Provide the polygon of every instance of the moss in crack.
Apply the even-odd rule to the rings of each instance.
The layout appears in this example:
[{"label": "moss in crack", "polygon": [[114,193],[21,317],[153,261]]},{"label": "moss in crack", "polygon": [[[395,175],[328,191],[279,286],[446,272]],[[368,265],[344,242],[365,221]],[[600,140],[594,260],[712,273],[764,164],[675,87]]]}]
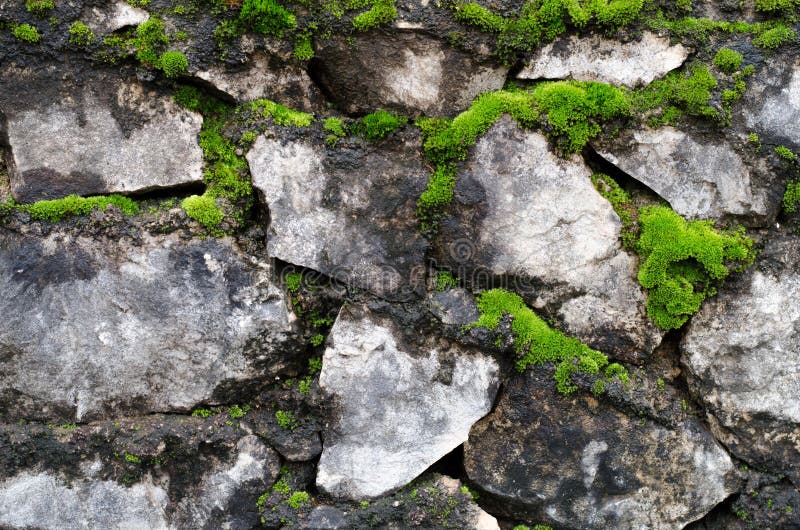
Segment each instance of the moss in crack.
[{"label": "moss in crack", "polygon": [[219,237],[224,234],[218,227],[224,218],[224,214],[211,195],[207,193],[203,195],[194,195],[187,197],[181,202],[181,206],[189,217],[196,220],[201,224],[213,235]]},{"label": "moss in crack", "polygon": [[514,336],[514,347],[519,356],[515,365],[520,372],[530,366],[551,362],[558,364],[554,376],[559,392],[568,395],[578,389],[571,379],[572,373],[583,372],[605,378],[617,377],[623,382],[627,382],[628,378],[627,372],[622,366],[615,363],[609,364],[608,358],[603,354],[590,348],[575,338],[568,337],[559,331],[551,328],[529,308],[525,305],[521,297],[505,289],[494,289],[481,293],[478,298],[479,320],[467,327],[483,327],[489,330],[496,330],[505,315],[512,317],[511,330]]},{"label": "moss in crack", "polygon": [[603,174],[594,174],[591,178],[592,182],[597,190],[605,199],[609,201],[622,222],[621,238],[624,247],[630,250],[635,250],[635,246],[639,236],[638,209],[635,207],[628,194],[617,182],[608,176]]},{"label": "moss in crack", "polygon": [[171,78],[177,77],[185,73],[189,66],[189,62],[183,53],[178,51],[168,51],[161,54],[159,58],[159,64],[166,77]]},{"label": "moss in crack", "polygon": [[244,0],[239,15],[239,22],[245,27],[262,34],[277,36],[283,36],[285,31],[294,30],[297,26],[296,19],[293,14],[273,0]]},{"label": "moss in crack", "polygon": [[800,207],[800,180],[796,180],[788,183],[782,201],[783,208],[786,213],[791,214],[797,212]]},{"label": "moss in crack", "polygon": [[[353,20],[353,27],[358,31],[366,31],[391,22],[397,17],[397,10],[395,4],[395,0],[372,0],[366,5],[369,5],[369,9],[355,16]],[[361,6],[366,7],[365,2],[356,1],[350,3],[352,9],[358,8],[355,6]]]},{"label": "moss in crack", "polygon": [[139,211],[139,205],[130,198],[119,195],[84,197],[70,195],[60,199],[39,201],[32,204],[17,204],[11,203],[15,209],[28,213],[32,218],[44,220],[55,223],[68,216],[89,214],[93,209],[104,209],[110,205],[117,206],[125,215],[136,215]]},{"label": "moss in crack", "polygon": [[358,121],[353,127],[354,133],[369,141],[376,141],[384,138],[394,131],[405,125],[408,121],[406,117],[386,111],[381,109],[365,116]]}]

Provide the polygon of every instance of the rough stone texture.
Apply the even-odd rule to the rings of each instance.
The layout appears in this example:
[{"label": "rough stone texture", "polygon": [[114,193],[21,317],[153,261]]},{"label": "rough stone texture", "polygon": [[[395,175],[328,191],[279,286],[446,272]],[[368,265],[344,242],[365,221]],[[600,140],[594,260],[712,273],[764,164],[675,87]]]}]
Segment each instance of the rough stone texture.
[{"label": "rough stone texture", "polygon": [[312,63],[320,80],[340,106],[349,113],[368,113],[380,108],[393,109],[404,113],[434,115],[454,115],[468,107],[475,96],[483,92],[500,89],[504,85],[508,69],[489,63],[478,62],[474,55],[457,50],[425,33],[409,30],[396,30],[391,33],[370,32],[356,36],[355,45],[349,45],[344,37],[322,41],[316,52],[317,57]]},{"label": "rough stone texture", "polygon": [[182,241],[176,237],[146,238],[140,247],[100,238],[74,237],[57,231],[42,239],[16,234],[0,227],[0,289],[4,294],[0,303],[0,374],[0,398],[6,415],[42,419],[85,419],[131,411],[188,410],[199,402],[234,398],[247,380],[268,377],[300,362],[293,350],[300,342],[294,316],[287,310],[283,292],[271,283],[269,266],[254,263],[238,251],[230,239]]},{"label": "rough stone texture", "polygon": [[760,67],[748,82],[748,89],[741,104],[736,106],[736,115],[741,115],[747,128],[756,132],[761,138],[762,142],[768,142],[772,144],[784,145],[796,151],[800,150],[800,61],[795,57],[781,54],[768,59],[765,65]]},{"label": "rough stone texture", "polygon": [[110,72],[65,72],[61,67],[51,64],[38,69],[6,66],[0,76],[0,116],[5,115],[5,138],[11,151],[8,160],[13,196],[19,203],[58,198],[74,193],[82,195],[139,192],[179,185],[202,183],[202,152],[196,140],[203,121],[199,114],[180,108],[171,97],[155,89]]},{"label": "rough stone texture", "polygon": [[419,138],[415,135],[398,141],[330,149],[307,140],[290,141],[260,136],[247,155],[255,187],[262,193],[270,212],[268,250],[270,255],[290,263],[314,269],[355,287],[367,289],[379,295],[396,298],[408,297],[415,288],[415,277],[421,270],[424,247],[416,215],[416,201],[427,183],[428,173],[417,150]]},{"label": "rough stone texture", "polygon": [[681,66],[689,55],[689,50],[680,44],[672,46],[668,37],[661,37],[646,31],[640,40],[623,43],[596,35],[581,37],[572,36],[564,37],[537,50],[526,66],[516,77],[523,79],[571,79],[583,81],[595,81],[631,87],[646,85]]},{"label": "rough stone texture", "polygon": [[377,317],[364,306],[345,306],[331,330],[320,377],[320,386],[334,404],[334,417],[324,434],[324,447],[318,468],[317,486],[332,496],[355,499],[376,497],[392,491],[408,483],[432,464],[464,442],[473,423],[489,412],[498,386],[498,366],[494,360],[479,354],[467,354],[454,347],[442,349],[434,344],[427,349],[403,343],[401,326],[391,320]]},{"label": "rough stone texture", "polygon": [[146,482],[128,487],[109,481],[81,481],[68,484],[60,478],[46,473],[24,472],[0,484],[0,524],[9,525],[16,528],[38,528],[58,530],[67,529],[104,528],[119,530],[138,529],[168,529],[164,511],[168,501],[165,489]]},{"label": "rough stone texture", "polygon": [[696,421],[687,421],[673,428],[664,427],[646,418],[629,417],[602,400],[586,394],[567,399],[556,392],[550,369],[535,369],[510,379],[493,413],[474,426],[465,448],[465,466],[469,478],[487,493],[482,497],[500,514],[564,528],[585,529],[625,529],[644,528],[679,529],[702,516],[736,490],[735,469],[728,455]]},{"label": "rough stone texture", "polygon": [[745,460],[791,477],[795,484],[800,484],[800,403],[797,398],[800,393],[800,286],[800,255],[797,236],[774,237],[759,257],[754,267],[739,279],[727,283],[718,296],[706,302],[699,313],[693,317],[682,345],[683,361],[688,369],[689,386],[694,395],[705,404],[712,429],[721,441],[735,454]]},{"label": "rough stone texture", "polygon": [[544,136],[537,132],[522,131],[509,117],[504,117],[476,144],[458,178],[455,192],[456,214],[443,221],[441,234],[437,241],[438,257],[467,282],[473,285],[506,284],[506,277],[518,278],[511,287],[536,307],[558,315],[568,332],[602,351],[631,360],[643,358],[659,343],[662,335],[648,320],[644,312],[645,296],[636,279],[637,269],[635,259],[622,250],[619,242],[621,223],[611,206],[594,188],[590,180],[591,171],[577,155],[565,160],[551,152]]},{"label": "rough stone texture", "polygon": [[753,224],[765,223],[777,216],[777,205],[770,195],[771,182],[766,177],[768,169],[762,159],[750,167],[732,145],[723,139],[705,140],[671,127],[663,127],[658,129],[641,129],[623,135],[599,153],[618,167],[665,199],[676,212],[688,218],[720,218],[731,217]]},{"label": "rough stone texture", "polygon": [[87,9],[82,19],[95,34],[101,34],[113,32],[127,26],[136,26],[149,19],[150,15],[147,11],[133,6],[123,1],[118,1],[103,7],[103,9],[93,6]]},{"label": "rough stone texture", "polygon": [[324,98],[317,87],[313,83],[304,69],[298,65],[286,64],[277,56],[263,52],[256,52],[243,64],[237,68],[213,64],[204,70],[196,72],[195,76],[207,82],[216,89],[228,95],[239,102],[251,101],[264,98],[278,102],[297,110],[308,112],[320,112],[324,107]]}]

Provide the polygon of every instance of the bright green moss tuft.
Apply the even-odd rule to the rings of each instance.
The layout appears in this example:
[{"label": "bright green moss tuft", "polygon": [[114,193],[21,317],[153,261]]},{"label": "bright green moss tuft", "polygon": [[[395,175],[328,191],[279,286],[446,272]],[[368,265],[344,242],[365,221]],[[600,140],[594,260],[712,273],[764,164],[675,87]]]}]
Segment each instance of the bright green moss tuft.
[{"label": "bright green moss tuft", "polygon": [[169,43],[169,39],[165,32],[163,23],[158,17],[153,17],[136,27],[136,35],[133,40],[133,44],[137,51],[137,59],[143,63],[155,66],[159,66],[159,50]]},{"label": "bright green moss tuft", "polygon": [[791,150],[784,146],[775,147],[774,152],[781,158],[788,161],[793,162],[798,160],[798,155]]},{"label": "bright green moss tuft", "polygon": [[74,21],[69,28],[69,43],[79,46],[89,46],[94,40],[94,34],[87,25],[80,21]]},{"label": "bright green moss tuft", "polygon": [[285,126],[304,127],[310,126],[313,121],[313,115],[304,112],[296,111],[266,99],[262,99],[251,102],[247,104],[250,110],[265,119],[271,118],[274,123]]},{"label": "bright green moss tuft", "polygon": [[297,491],[292,493],[288,500],[286,501],[292,508],[296,509],[300,509],[301,507],[309,502],[309,494],[304,491]]},{"label": "bright green moss tuft", "polygon": [[293,413],[289,411],[279,410],[275,412],[275,415],[277,422],[281,428],[288,430],[294,430],[297,426],[297,421],[295,418]]},{"label": "bright green moss tuft", "polygon": [[277,36],[282,36],[286,30],[292,30],[296,28],[296,19],[293,14],[273,0],[244,0],[239,17],[239,21],[245,26],[259,33]]},{"label": "bright green moss tuft", "polygon": [[37,17],[42,18],[46,17],[48,12],[55,8],[54,0],[26,0],[26,10],[33,14]]},{"label": "bright green moss tuft", "polygon": [[17,40],[34,44],[38,43],[41,40],[41,36],[36,28],[27,23],[25,24],[20,24],[13,26],[12,33]]},{"label": "bright green moss tuft", "polygon": [[167,51],[160,55],[159,62],[160,66],[167,78],[172,78],[177,77],[186,72],[188,68],[189,64],[188,60],[182,52],[176,51]]},{"label": "bright green moss tuft", "polygon": [[800,1],[796,0],[755,0],[755,9],[758,11],[764,11],[768,12],[772,11],[787,10],[800,5]]},{"label": "bright green moss tuft", "polygon": [[714,64],[722,71],[726,73],[731,74],[738,70],[741,66],[743,59],[742,55],[738,52],[729,48],[721,48],[716,54],[713,60]]},{"label": "bright green moss tuft", "polygon": [[648,289],[647,313],[656,325],[664,329],[676,329],[683,325],[690,316],[698,311],[703,300],[716,293],[715,285],[729,274],[729,267],[732,263],[737,269],[748,266],[754,259],[753,243],[742,230],[723,233],[715,230],[712,223],[707,221],[688,222],[665,206],[653,206],[640,209],[641,236],[637,245],[641,260],[638,278],[642,286]]},{"label": "bright green moss tuft", "polygon": [[800,207],[800,180],[789,183],[783,196],[782,204],[785,212],[791,214],[797,212]]},{"label": "bright green moss tuft", "polygon": [[500,33],[505,29],[507,22],[505,18],[497,14],[474,2],[466,3],[455,6],[455,18],[463,23],[480,29],[485,32]]},{"label": "bright green moss tuft", "polygon": [[796,32],[789,27],[782,24],[779,24],[774,27],[760,33],[757,37],[752,40],[753,44],[759,47],[767,49],[776,49],[783,45],[796,41]]},{"label": "bright green moss tuft", "polygon": [[346,126],[341,118],[334,117],[328,117],[323,122],[323,126],[324,130],[340,138],[345,137],[347,133],[346,130]]},{"label": "bright green moss tuft", "polygon": [[421,222],[421,227],[423,231],[427,231],[433,228],[441,215],[444,209],[452,202],[456,179],[456,169],[454,165],[450,164],[440,164],[431,175],[426,189],[420,197],[417,204],[417,212]]},{"label": "bright green moss tuft", "polygon": [[385,138],[387,135],[403,126],[407,123],[407,118],[403,116],[391,113],[384,110],[379,110],[361,118],[358,123],[354,126],[356,133],[369,141],[375,141]]},{"label": "bright green moss tuft", "polygon": [[650,125],[659,125],[667,123],[674,123],[681,114],[685,113],[691,116],[714,119],[719,117],[719,111],[708,103],[712,96],[712,92],[718,85],[717,81],[710,72],[707,66],[698,64],[690,68],[688,77],[685,72],[672,72],[663,79],[655,81],[645,88],[632,93],[630,97],[634,110],[641,114],[653,113]]},{"label": "bright green moss tuft", "polygon": [[397,16],[397,12],[394,0],[373,0],[372,4],[370,9],[354,17],[353,22],[354,28],[359,31],[365,31],[390,22],[394,20]]},{"label": "bright green moss tuft", "polygon": [[302,61],[308,61],[314,57],[314,52],[311,33],[309,31],[298,36],[295,43],[293,54],[296,59]]},{"label": "bright green moss tuft", "polygon": [[134,215],[140,211],[137,203],[126,197],[118,195],[87,197],[86,198],[75,195],[71,195],[61,199],[40,201],[29,205],[17,205],[19,209],[26,212],[35,219],[40,219],[52,222],[57,222],[68,216],[89,214],[94,208],[105,209],[109,204],[118,207],[125,215]]},{"label": "bright green moss tuft", "polygon": [[187,197],[182,201],[181,206],[186,212],[188,216],[196,220],[208,229],[214,235],[222,234],[218,228],[219,223],[223,220],[224,214],[217,205],[213,197],[206,194],[201,196],[195,195]]},{"label": "bright green moss tuft", "polygon": [[443,291],[454,288],[458,286],[458,280],[454,277],[452,273],[448,271],[442,271],[437,274],[436,280],[436,289],[439,291]]},{"label": "bright green moss tuft", "polygon": [[610,376],[628,374],[622,366],[615,364],[609,365],[608,358],[601,353],[590,348],[576,339],[566,336],[558,330],[552,329],[530,309],[525,305],[521,297],[504,289],[494,289],[482,292],[478,299],[479,320],[469,326],[495,330],[505,315],[512,317],[511,328],[514,338],[515,349],[520,356],[516,363],[516,368],[522,372],[529,366],[551,362],[558,363],[554,376],[559,391],[564,394],[569,394],[578,389],[571,380],[572,373],[581,372],[599,375],[604,367]]},{"label": "bright green moss tuft", "polygon": [[287,290],[293,293],[298,292],[302,284],[302,273],[288,273],[285,278]]}]

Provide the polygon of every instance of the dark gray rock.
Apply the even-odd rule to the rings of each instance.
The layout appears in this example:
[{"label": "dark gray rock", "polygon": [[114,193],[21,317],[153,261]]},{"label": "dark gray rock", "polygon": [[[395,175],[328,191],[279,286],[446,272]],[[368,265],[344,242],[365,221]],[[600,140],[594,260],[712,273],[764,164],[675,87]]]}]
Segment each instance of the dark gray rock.
[{"label": "dark gray rock", "polygon": [[587,394],[566,398],[556,392],[549,369],[540,368],[512,377],[505,387],[494,412],[473,427],[465,451],[465,467],[470,480],[486,492],[481,497],[496,513],[523,520],[532,520],[569,529],[642,528],[679,529],[702,516],[736,490],[737,482],[734,467],[728,455],[695,420],[683,422],[674,428],[664,427],[645,417],[632,417]]},{"label": "dark gray rock", "polygon": [[0,322],[0,401],[6,418],[81,419],[101,417],[133,411],[144,412],[192,409],[197,403],[239,398],[248,381],[270,377],[303,362],[295,352],[302,344],[295,317],[288,311],[283,292],[270,282],[270,266],[250,260],[229,239],[181,240],[176,236],[144,237],[139,245],[54,231],[42,239],[16,234],[0,227],[0,313],[6,316]]},{"label": "dark gray rock", "polygon": [[345,37],[339,37],[321,41],[314,64],[319,79],[339,106],[348,113],[365,114],[380,108],[395,110],[407,114],[445,115],[452,116],[467,108],[478,94],[503,88],[508,70],[489,61],[481,61],[476,55],[455,49],[430,34],[412,29],[397,29],[387,32],[369,32],[356,35],[354,43],[350,45]]},{"label": "dark gray rock", "polygon": [[662,333],[654,327],[645,314],[645,293],[636,280],[637,266],[635,259],[620,247],[621,222],[611,206],[595,189],[590,180],[591,171],[577,154],[565,160],[550,151],[546,138],[541,133],[521,130],[510,117],[503,117],[476,144],[458,175],[452,216],[444,219],[436,243],[437,260],[473,288],[503,286],[517,292],[536,308],[556,317],[564,323],[565,330],[595,348],[625,359],[634,360],[645,358],[660,341]]},{"label": "dark gray rock", "polygon": [[796,398],[800,393],[800,313],[800,247],[797,236],[773,236],[752,268],[740,277],[727,283],[718,296],[706,302],[700,312],[693,317],[681,346],[690,390],[705,405],[711,426],[716,436],[738,457],[772,471],[789,475],[796,484],[800,483],[800,404]]},{"label": "dark gray rock", "polygon": [[324,433],[324,447],[318,468],[317,485],[322,491],[339,498],[358,499],[378,497],[404,486],[438,460],[464,442],[472,424],[489,412],[499,383],[497,362],[485,355],[439,344],[432,338],[420,345],[412,345],[403,339],[404,330],[395,320],[378,316],[364,306],[349,306],[343,308],[330,333],[319,383],[331,404],[330,422]]},{"label": "dark gray rock", "polygon": [[794,55],[778,54],[767,59],[765,63],[759,67],[748,83],[748,89],[735,115],[742,118],[747,128],[756,132],[760,137],[762,142],[784,145],[795,151],[800,151],[800,61]]},{"label": "dark gray rock", "polygon": [[202,152],[196,140],[203,121],[199,114],[179,107],[163,90],[142,84],[112,71],[71,69],[60,63],[49,63],[36,67],[19,67],[7,63],[0,73],[0,116],[5,116],[4,135],[10,154],[8,162],[13,197],[20,202],[60,198],[69,194],[90,195],[94,194],[143,192],[172,186],[203,183]]},{"label": "dark gray rock", "polygon": [[409,298],[419,288],[417,276],[421,275],[425,243],[420,233],[416,213],[416,202],[426,185],[429,174],[418,148],[419,136],[406,132],[379,143],[362,144],[357,142],[333,148],[311,140],[289,140],[272,138],[266,135],[259,137],[247,155],[255,187],[261,192],[270,212],[268,235],[268,250],[271,257],[321,272],[353,287],[367,290],[388,298]]}]

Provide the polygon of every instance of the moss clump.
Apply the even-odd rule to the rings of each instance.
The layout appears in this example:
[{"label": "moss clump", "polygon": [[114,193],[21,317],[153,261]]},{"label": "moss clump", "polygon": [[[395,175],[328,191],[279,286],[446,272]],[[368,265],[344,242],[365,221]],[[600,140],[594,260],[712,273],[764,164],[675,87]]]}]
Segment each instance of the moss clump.
[{"label": "moss clump", "polygon": [[595,187],[601,195],[609,201],[622,222],[622,228],[621,235],[623,246],[628,249],[634,250],[639,236],[639,226],[638,222],[639,214],[638,210],[633,204],[629,196],[625,190],[620,187],[618,183],[608,176],[603,174],[594,174],[591,179]]},{"label": "moss clump", "polygon": [[301,507],[309,502],[309,494],[304,491],[294,491],[291,495],[286,501],[292,508],[296,509],[300,509]]},{"label": "moss clump", "polygon": [[279,410],[275,414],[276,420],[279,426],[284,429],[289,430],[294,430],[298,425],[293,413],[289,411]]},{"label": "moss clump", "polygon": [[774,152],[782,159],[788,161],[793,162],[798,160],[798,155],[786,147],[784,146],[779,146],[774,148]]},{"label": "moss clump", "polygon": [[717,293],[715,285],[729,275],[729,266],[733,265],[736,271],[752,264],[755,257],[752,240],[746,237],[743,230],[724,232],[716,231],[711,221],[698,221],[688,222],[670,209],[663,206],[653,206],[640,209],[641,236],[636,246],[641,258],[638,280],[648,290],[647,313],[656,325],[664,329],[676,329],[683,325],[690,316],[698,311],[704,299]]},{"label": "moss clump", "polygon": [[394,0],[373,0],[370,9],[354,17],[353,22],[354,28],[359,31],[365,31],[390,22],[394,20],[397,16],[397,12]]},{"label": "moss clump", "polygon": [[365,116],[354,125],[355,133],[369,141],[374,141],[382,139],[392,132],[404,126],[407,122],[407,117],[391,113],[381,109]]},{"label": "moss clump", "polygon": [[137,203],[126,197],[118,195],[87,197],[86,198],[75,195],[71,195],[61,199],[40,201],[27,205],[16,205],[17,209],[28,213],[32,218],[46,220],[52,222],[57,222],[68,216],[89,214],[94,209],[105,209],[109,204],[118,207],[125,215],[134,215],[140,211]]},{"label": "moss clump", "polygon": [[726,73],[731,74],[739,70],[743,61],[743,56],[738,52],[729,48],[721,48],[716,54],[713,60],[714,64],[722,71]]},{"label": "moss clump", "polygon": [[224,214],[217,205],[213,197],[207,193],[201,196],[195,195],[187,197],[182,201],[181,206],[186,212],[188,216],[196,220],[204,226],[214,235],[220,235],[222,234],[218,227],[219,223],[223,220]]},{"label": "moss clump", "polygon": [[800,207],[800,180],[789,183],[783,196],[782,204],[785,212],[791,214],[797,212]]},{"label": "moss clump", "polygon": [[286,30],[294,30],[297,26],[295,17],[293,14],[273,0],[244,0],[239,16],[240,23],[252,30],[262,34],[277,36],[282,36]]},{"label": "moss clump", "polygon": [[755,0],[755,10],[760,11],[769,12],[773,11],[788,10],[800,5],[799,0]]},{"label": "moss clump", "polygon": [[607,356],[590,348],[579,341],[551,328],[529,308],[524,303],[521,297],[504,289],[494,289],[481,293],[478,299],[479,320],[468,327],[483,327],[490,330],[496,330],[501,320],[506,314],[512,318],[511,329],[514,336],[514,348],[520,356],[515,365],[520,372],[530,366],[550,362],[558,363],[555,374],[558,390],[564,394],[569,394],[578,389],[571,381],[571,375],[576,372],[582,372],[609,378],[615,375],[623,382],[627,382],[628,376],[624,368],[616,363],[610,365]]},{"label": "moss clump", "polygon": [[648,86],[631,94],[631,100],[633,108],[638,114],[645,116],[650,115],[650,126],[656,126],[666,124],[672,124],[684,113],[695,117],[716,119],[720,111],[708,104],[712,96],[712,91],[719,85],[707,66],[698,64],[693,66],[687,73],[681,72],[672,72],[663,79],[655,81]]},{"label": "moss clump", "polygon": [[37,17],[42,18],[46,17],[48,12],[55,8],[54,0],[26,0],[26,10],[33,14]]},{"label": "moss clump", "polygon": [[298,292],[302,284],[302,273],[288,273],[285,278],[286,286],[287,290],[292,293]]},{"label": "moss clump", "polygon": [[179,76],[186,72],[189,66],[188,60],[182,52],[176,51],[169,51],[162,53],[159,59],[159,64],[161,69],[168,78],[174,78]]},{"label": "moss clump", "polygon": [[782,24],[779,24],[774,27],[760,33],[757,37],[752,40],[753,44],[759,47],[767,49],[776,49],[781,46],[795,41],[797,35],[795,31],[791,28]]},{"label": "moss clump", "polygon": [[94,40],[94,34],[87,25],[80,21],[74,21],[69,28],[69,43],[78,46],[89,46]]},{"label": "moss clump", "polygon": [[333,147],[338,143],[339,139],[343,138],[347,135],[346,126],[342,119],[335,117],[328,117],[323,122],[323,129],[329,133],[326,138],[326,144],[331,147]]},{"label": "moss clump", "polygon": [[437,274],[436,280],[436,289],[439,291],[443,291],[454,288],[458,286],[458,280],[454,277],[452,273],[448,271],[442,271]]},{"label": "moss clump", "polygon": [[298,111],[293,110],[269,100],[261,99],[246,104],[247,110],[263,119],[271,119],[273,123],[284,126],[303,127],[309,127],[313,121],[313,115]]},{"label": "moss clump", "polygon": [[12,33],[17,40],[34,44],[38,43],[41,39],[41,36],[35,27],[27,23],[25,24],[20,24],[13,26]]},{"label": "moss clump", "polygon": [[141,62],[155,67],[159,67],[159,51],[170,41],[165,32],[163,23],[158,17],[153,17],[137,26],[135,38],[133,40],[133,44],[137,51],[137,59]]},{"label": "moss clump", "polygon": [[301,34],[296,38],[293,54],[296,59],[302,61],[308,61],[314,57],[314,52],[311,31]]}]

